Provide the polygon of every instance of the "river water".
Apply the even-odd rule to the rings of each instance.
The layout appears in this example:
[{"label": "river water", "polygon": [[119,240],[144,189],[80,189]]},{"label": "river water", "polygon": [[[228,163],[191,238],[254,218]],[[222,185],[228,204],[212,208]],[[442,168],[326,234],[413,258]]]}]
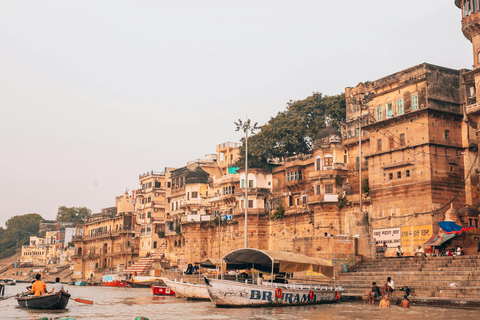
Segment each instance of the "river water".
[{"label": "river water", "polygon": [[[71,318],[76,319],[127,319],[132,320],[139,315],[150,319],[185,320],[191,319],[198,320],[210,319],[215,320],[231,319],[236,320],[248,320],[252,319],[269,320],[278,320],[287,319],[304,320],[333,319],[337,320],[352,319],[424,320],[428,317],[436,320],[473,319],[480,319],[480,310],[460,309],[413,305],[410,309],[403,309],[396,307],[385,309],[362,302],[342,302],[331,304],[295,307],[226,309],[222,308],[215,308],[211,302],[197,302],[171,297],[153,296],[151,289],[67,286],[65,286],[73,298],[81,298],[95,301],[93,305],[84,304],[70,300],[66,310],[48,311],[25,309],[20,308],[14,297],[0,302],[0,319],[22,319],[34,320],[44,317],[51,319]],[[6,286],[6,296],[21,292],[28,284],[20,283],[15,286]],[[51,289],[52,284],[47,284],[47,289]]]}]

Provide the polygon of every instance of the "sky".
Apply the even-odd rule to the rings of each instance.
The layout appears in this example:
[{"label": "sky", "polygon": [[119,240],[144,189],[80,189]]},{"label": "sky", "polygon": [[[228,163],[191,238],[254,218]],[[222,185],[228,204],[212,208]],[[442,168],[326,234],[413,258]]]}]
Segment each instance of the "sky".
[{"label": "sky", "polygon": [[166,167],[182,167],[189,161],[215,152],[215,145],[228,141],[239,142],[243,133],[235,131],[234,120],[247,117],[262,125],[285,108],[288,101],[305,99],[313,92],[335,95],[364,81],[372,81],[424,62],[456,69],[471,68],[473,61],[471,44],[461,33],[461,13],[452,0],[398,0],[288,1],[282,0],[204,1],[48,1],[0,0],[0,226],[15,215],[37,213],[46,219],[54,219],[59,206],[86,207],[95,212],[114,205],[116,196],[139,187],[138,175],[151,170],[162,171]]}]

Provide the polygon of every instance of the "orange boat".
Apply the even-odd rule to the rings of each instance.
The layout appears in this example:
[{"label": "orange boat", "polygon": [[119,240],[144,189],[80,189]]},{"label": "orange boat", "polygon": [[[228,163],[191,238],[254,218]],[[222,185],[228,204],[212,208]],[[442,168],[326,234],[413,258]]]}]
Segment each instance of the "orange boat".
[{"label": "orange boat", "polygon": [[121,287],[126,287],[126,283],[122,281],[118,280],[111,280],[113,281],[109,281],[103,282],[102,280],[101,285],[104,286]]},{"label": "orange boat", "polygon": [[175,295],[175,292],[166,286],[162,286],[152,285],[151,287],[152,289],[153,295]]}]

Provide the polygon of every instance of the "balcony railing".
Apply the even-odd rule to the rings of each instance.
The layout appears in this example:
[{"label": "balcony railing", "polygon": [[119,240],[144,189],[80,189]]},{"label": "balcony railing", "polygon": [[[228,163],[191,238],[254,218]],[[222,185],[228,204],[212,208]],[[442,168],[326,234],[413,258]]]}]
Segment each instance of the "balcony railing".
[{"label": "balcony railing", "polygon": [[469,114],[476,114],[480,112],[480,103],[477,103],[469,105],[466,108],[466,113]]}]

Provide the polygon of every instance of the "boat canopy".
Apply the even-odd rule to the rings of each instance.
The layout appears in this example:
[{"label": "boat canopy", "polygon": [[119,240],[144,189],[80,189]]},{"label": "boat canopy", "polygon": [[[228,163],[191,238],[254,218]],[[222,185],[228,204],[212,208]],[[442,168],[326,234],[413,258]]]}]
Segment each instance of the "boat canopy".
[{"label": "boat canopy", "polygon": [[218,267],[219,269],[221,266],[221,259],[216,259],[210,258],[205,260],[201,262],[200,263],[200,267],[205,268],[214,269]]},{"label": "boat canopy", "polygon": [[272,271],[272,265],[273,267],[273,272],[298,272],[312,270],[321,273],[326,276],[332,277],[334,272],[334,267],[328,262],[324,260],[306,256],[301,254],[297,254],[289,252],[264,250],[261,250],[249,248],[244,248],[230,252],[222,258],[227,264],[227,269],[233,269],[252,268],[263,271]]}]

